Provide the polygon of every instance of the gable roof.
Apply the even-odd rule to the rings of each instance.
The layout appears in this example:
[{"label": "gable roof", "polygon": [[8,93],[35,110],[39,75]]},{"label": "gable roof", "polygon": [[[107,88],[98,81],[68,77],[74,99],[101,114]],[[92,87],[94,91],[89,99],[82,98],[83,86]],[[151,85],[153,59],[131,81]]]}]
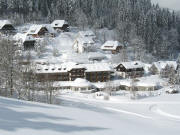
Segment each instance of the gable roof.
[{"label": "gable roof", "polygon": [[96,37],[94,33],[95,32],[88,30],[90,31],[80,31],[79,34],[80,37]]},{"label": "gable roof", "polygon": [[64,20],[54,20],[51,24],[51,26],[55,28],[62,27],[63,27],[63,25],[67,24],[68,26],[68,22]]},{"label": "gable roof", "polygon": [[85,69],[85,66],[81,65],[76,64],[78,63],[69,62],[69,63],[56,64],[44,65],[37,64],[35,68],[35,72],[38,73],[66,73],[72,70],[73,69]]},{"label": "gable roof", "polygon": [[116,50],[118,46],[124,46],[122,44],[117,41],[106,41],[101,47],[102,50]]},{"label": "gable roof", "polygon": [[92,38],[84,37],[80,37],[79,39],[78,37],[76,41],[80,44],[82,45],[87,44],[94,44],[95,43]]},{"label": "gable roof", "polygon": [[12,23],[8,20],[0,20],[0,29],[1,29],[6,25],[12,25]]},{"label": "gable roof", "polygon": [[18,33],[12,38],[16,41],[22,41],[24,43],[26,41],[35,41],[35,39],[31,36],[24,33]]},{"label": "gable roof", "polygon": [[44,27],[46,26],[42,25],[32,25],[29,29],[27,33],[28,34],[32,34],[30,35],[34,34],[38,34],[39,31]]},{"label": "gable roof", "polygon": [[55,30],[50,26],[52,25],[46,24],[40,24],[42,25],[34,24],[36,25],[32,25],[29,29],[27,33],[28,34],[32,35],[37,34],[38,34],[38,33],[42,28],[46,28],[47,29],[49,33],[55,33]]},{"label": "gable roof", "polygon": [[132,69],[143,68],[144,66],[144,64],[140,61],[134,61],[130,62],[123,62],[118,65],[122,65],[127,69]]}]

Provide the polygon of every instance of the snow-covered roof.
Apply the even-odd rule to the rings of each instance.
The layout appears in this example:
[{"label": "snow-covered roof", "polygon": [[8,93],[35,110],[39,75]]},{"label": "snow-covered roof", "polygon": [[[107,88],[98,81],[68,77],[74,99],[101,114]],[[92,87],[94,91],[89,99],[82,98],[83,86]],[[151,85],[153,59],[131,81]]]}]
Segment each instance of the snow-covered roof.
[{"label": "snow-covered roof", "polygon": [[79,78],[78,78],[73,81],[75,82],[72,82],[71,86],[74,87],[91,87],[92,85],[90,82],[85,79]]},{"label": "snow-covered roof", "polygon": [[44,25],[47,29],[49,33],[56,33],[55,29],[49,24],[44,24]]},{"label": "snow-covered roof", "polygon": [[95,35],[93,31],[89,30],[90,31],[80,31],[79,34],[80,37],[95,37]]},{"label": "snow-covered roof", "polygon": [[83,37],[79,38],[78,37],[76,41],[80,44],[82,45],[93,44],[95,43],[92,38],[86,37],[81,38]]},{"label": "snow-covered roof", "polygon": [[106,41],[101,47],[102,50],[116,50],[118,46],[124,46],[122,44],[117,41]]},{"label": "snow-covered roof", "polygon": [[41,29],[42,28],[45,26],[41,25],[32,25],[29,29],[27,33],[30,34],[38,34],[38,33]]},{"label": "snow-covered roof", "polygon": [[35,34],[39,34],[38,33],[41,29],[45,27],[48,31],[50,33],[55,33],[55,31],[51,26],[47,24],[43,24],[39,25],[35,24],[36,25],[32,25],[29,29],[27,33],[31,35]]},{"label": "snow-covered roof", "polygon": [[12,23],[8,20],[0,20],[0,29],[1,29],[6,25],[12,25]]},{"label": "snow-covered roof", "polygon": [[86,72],[102,72],[100,71],[105,72],[109,72],[113,71],[113,70],[109,64],[107,63],[94,63],[92,64],[82,64],[86,69],[85,73]]},{"label": "snow-covered roof", "polygon": [[51,26],[55,28],[62,27],[64,26],[62,25],[68,24],[68,22],[64,20],[54,20],[51,25]]},{"label": "snow-covered roof", "polygon": [[72,65],[67,67],[68,71],[71,71],[73,69],[85,69],[87,68],[83,65],[75,64],[77,65]]},{"label": "snow-covered roof", "polygon": [[119,63],[122,65],[127,69],[132,69],[143,68],[144,66],[144,64],[140,61],[133,61],[129,62],[125,62]]},{"label": "snow-covered roof", "polygon": [[103,60],[101,59],[106,59],[106,56],[103,54],[99,52],[92,52],[88,54],[88,59],[90,60],[99,59]]},{"label": "snow-covered roof", "polygon": [[159,72],[167,66],[167,65],[170,66],[174,67],[175,70],[177,67],[177,62],[175,61],[157,61],[159,62],[154,62],[153,64],[157,69]]},{"label": "snow-covered roof", "polygon": [[24,43],[26,41],[35,41],[35,39],[30,35],[28,35],[24,33],[18,33],[12,38],[16,41],[22,41]]},{"label": "snow-covered roof", "polygon": [[37,64],[35,68],[36,73],[59,73],[64,72],[64,73],[72,70],[73,69],[85,69],[85,66],[77,64],[78,63],[70,62],[66,62],[68,63],[57,64],[53,64],[43,65]]}]

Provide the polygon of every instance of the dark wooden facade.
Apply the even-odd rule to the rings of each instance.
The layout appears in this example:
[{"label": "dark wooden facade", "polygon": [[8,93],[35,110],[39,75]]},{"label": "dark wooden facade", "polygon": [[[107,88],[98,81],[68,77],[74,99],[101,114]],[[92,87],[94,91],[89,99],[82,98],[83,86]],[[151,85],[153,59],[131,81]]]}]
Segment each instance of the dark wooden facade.
[{"label": "dark wooden facade", "polygon": [[86,79],[91,82],[106,82],[110,80],[111,72],[99,71],[101,72],[88,72],[84,73],[86,74]]},{"label": "dark wooden facade", "polygon": [[48,29],[46,27],[42,27],[38,33],[36,34],[27,34],[33,36],[35,38],[36,38],[42,37],[49,33]]},{"label": "dark wooden facade", "polygon": [[24,49],[25,50],[33,50],[35,47],[35,40],[33,41],[26,41],[23,43]]},{"label": "dark wooden facade", "polygon": [[144,75],[144,68],[143,67],[141,68],[131,68],[127,69],[122,65],[124,64],[121,64],[116,67],[116,71],[120,73],[123,78],[130,78],[128,77],[132,78],[141,77]]},{"label": "dark wooden facade", "polygon": [[[61,27],[52,27],[58,32],[62,31],[65,32],[69,32],[69,25],[67,24],[65,24]],[[56,24],[55,23],[55,25],[56,25]],[[58,24],[57,23],[57,25],[58,25]]]},{"label": "dark wooden facade", "polygon": [[69,80],[72,81],[73,81],[78,78],[85,78],[85,70],[87,69],[83,68],[74,68],[70,70],[69,73]]},{"label": "dark wooden facade", "polygon": [[113,54],[114,54],[120,53],[120,49],[121,51],[123,47],[122,46],[118,46],[115,50],[110,49],[113,47],[110,46],[108,50],[108,45],[107,47],[106,45],[107,48],[105,49],[103,49],[103,51],[110,52]]},{"label": "dark wooden facade", "polygon": [[9,24],[5,25],[0,29],[0,31],[3,35],[4,34],[9,34],[14,35],[16,32],[15,27],[14,29],[13,25]]},{"label": "dark wooden facade", "polygon": [[37,79],[39,82],[50,81],[69,81],[69,76],[68,72],[62,72],[60,73],[37,73],[36,75]]}]

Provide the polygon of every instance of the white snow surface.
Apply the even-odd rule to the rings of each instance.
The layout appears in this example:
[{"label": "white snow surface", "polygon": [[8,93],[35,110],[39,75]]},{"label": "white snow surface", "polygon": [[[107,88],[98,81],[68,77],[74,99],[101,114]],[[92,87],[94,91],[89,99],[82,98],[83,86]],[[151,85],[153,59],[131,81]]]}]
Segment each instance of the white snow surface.
[{"label": "white snow surface", "polygon": [[[148,98],[142,100],[134,101],[123,101],[116,103],[111,102],[107,101],[89,100],[88,97],[84,98],[78,98],[71,96],[66,96],[64,95],[60,96],[59,105],[49,105],[45,104],[22,101],[0,97],[0,135],[38,135],[42,134],[51,135],[117,135],[121,134],[126,135],[130,135],[134,134],[141,135],[147,134],[145,135],[179,135],[180,131],[179,124],[180,126],[180,95],[178,94],[176,95],[170,95]],[[165,101],[162,101],[164,97]]]},{"label": "white snow surface", "polygon": [[88,81],[86,79],[78,78],[77,79],[73,81],[71,86],[76,87],[89,87],[93,85]]}]

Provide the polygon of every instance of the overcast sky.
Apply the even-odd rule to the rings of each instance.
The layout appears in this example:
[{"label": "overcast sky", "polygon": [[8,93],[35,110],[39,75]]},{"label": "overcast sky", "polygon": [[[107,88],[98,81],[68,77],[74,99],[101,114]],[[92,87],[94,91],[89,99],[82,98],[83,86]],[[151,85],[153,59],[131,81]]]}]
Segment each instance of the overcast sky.
[{"label": "overcast sky", "polygon": [[151,0],[152,2],[157,3],[158,2],[160,6],[169,8],[175,10],[180,10],[180,0]]}]

